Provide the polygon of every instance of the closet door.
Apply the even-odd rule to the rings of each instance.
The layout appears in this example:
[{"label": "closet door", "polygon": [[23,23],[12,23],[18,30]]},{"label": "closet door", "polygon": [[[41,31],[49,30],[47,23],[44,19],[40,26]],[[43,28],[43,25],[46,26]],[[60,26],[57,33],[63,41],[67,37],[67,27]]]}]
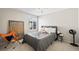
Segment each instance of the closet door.
[{"label": "closet door", "polygon": [[16,32],[16,34],[20,37],[22,37],[24,34],[24,22],[22,21],[15,21],[9,20],[9,32],[12,31]]}]

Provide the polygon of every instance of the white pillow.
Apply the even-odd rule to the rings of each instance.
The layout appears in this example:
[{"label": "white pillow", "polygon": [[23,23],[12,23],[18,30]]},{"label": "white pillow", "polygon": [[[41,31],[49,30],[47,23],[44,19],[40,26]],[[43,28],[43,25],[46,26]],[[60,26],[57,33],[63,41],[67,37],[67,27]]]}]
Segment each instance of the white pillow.
[{"label": "white pillow", "polygon": [[22,43],[23,41],[23,39],[21,39],[20,38],[19,43]]},{"label": "white pillow", "polygon": [[54,28],[45,28],[45,31],[49,33],[56,33],[56,29]]}]

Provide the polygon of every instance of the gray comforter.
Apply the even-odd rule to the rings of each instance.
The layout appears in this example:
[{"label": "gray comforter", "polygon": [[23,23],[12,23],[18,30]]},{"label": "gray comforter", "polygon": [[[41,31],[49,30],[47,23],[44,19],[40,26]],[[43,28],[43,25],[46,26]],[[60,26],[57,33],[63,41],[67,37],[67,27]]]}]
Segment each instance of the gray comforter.
[{"label": "gray comforter", "polygon": [[[23,43],[26,43],[33,47],[36,51],[45,51],[48,47],[48,46],[52,44],[52,43],[56,38],[57,37],[55,33],[51,33],[53,34],[43,36],[42,38],[42,36],[38,37],[35,37],[27,34],[23,36],[25,37],[23,38],[23,40],[24,38]],[[41,34],[40,33],[40,35],[41,35]]]}]

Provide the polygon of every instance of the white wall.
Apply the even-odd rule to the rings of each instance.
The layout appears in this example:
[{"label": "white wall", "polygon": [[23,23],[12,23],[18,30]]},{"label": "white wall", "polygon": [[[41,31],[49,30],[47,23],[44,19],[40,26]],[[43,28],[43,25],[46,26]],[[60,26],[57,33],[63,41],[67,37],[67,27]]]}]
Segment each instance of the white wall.
[{"label": "white wall", "polygon": [[[77,28],[78,30],[78,9],[65,9],[65,10],[52,13],[47,15],[41,16],[39,18],[39,30],[42,25],[47,25],[58,26],[58,30],[64,34],[64,41],[71,42],[72,41],[72,37],[69,33],[69,29],[74,29],[78,31]],[[76,41],[78,39],[77,35],[76,37]]]},{"label": "white wall", "polygon": [[79,28],[79,7],[78,9],[78,30]]},{"label": "white wall", "polygon": [[78,9],[78,41],[79,39],[79,7]]},{"label": "white wall", "polygon": [[13,9],[3,8],[5,9],[1,8],[0,9],[0,33],[7,33],[8,27],[8,20],[13,20],[20,21],[24,21],[24,33],[28,33],[26,32],[30,29],[28,29],[29,25],[28,27],[28,21],[33,19],[36,20],[37,20],[37,17],[23,12]]}]

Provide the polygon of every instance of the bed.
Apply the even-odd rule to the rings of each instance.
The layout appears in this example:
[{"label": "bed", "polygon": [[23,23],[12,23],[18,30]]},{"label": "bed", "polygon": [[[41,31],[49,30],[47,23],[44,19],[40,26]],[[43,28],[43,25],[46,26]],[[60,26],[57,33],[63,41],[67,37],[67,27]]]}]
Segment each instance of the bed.
[{"label": "bed", "polygon": [[[52,44],[52,42],[54,42],[57,38],[57,26],[42,26],[43,29],[44,27],[47,31],[51,31],[47,29],[51,29],[49,28],[54,29],[54,32],[49,32],[51,33],[45,32],[30,32],[24,35],[23,39],[23,43],[27,43],[28,44],[36,50],[34,51],[47,51],[45,50],[49,47],[48,46]],[[52,29],[52,31],[53,31],[53,30]]]}]

